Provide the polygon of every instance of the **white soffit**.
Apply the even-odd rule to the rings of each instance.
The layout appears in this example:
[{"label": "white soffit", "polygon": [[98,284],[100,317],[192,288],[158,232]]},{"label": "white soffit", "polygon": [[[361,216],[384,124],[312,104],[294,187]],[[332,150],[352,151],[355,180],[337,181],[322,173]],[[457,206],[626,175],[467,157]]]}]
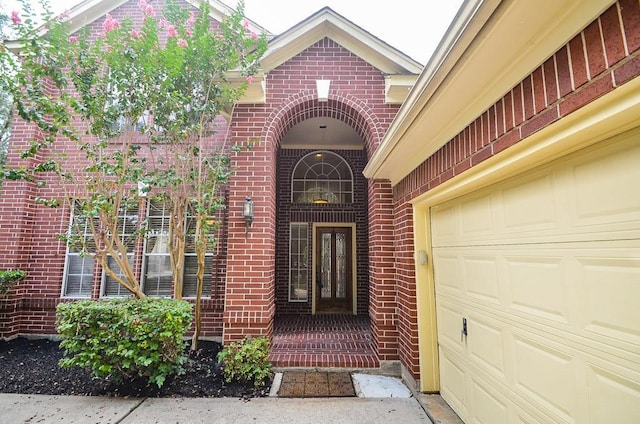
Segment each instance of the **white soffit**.
[{"label": "white soffit", "polygon": [[466,0],[390,127],[382,142],[364,171],[367,178],[388,179],[395,185],[436,151],[461,131],[513,87],[615,2],[608,0],[586,0],[578,2],[570,0],[539,0],[534,2],[526,0]]}]

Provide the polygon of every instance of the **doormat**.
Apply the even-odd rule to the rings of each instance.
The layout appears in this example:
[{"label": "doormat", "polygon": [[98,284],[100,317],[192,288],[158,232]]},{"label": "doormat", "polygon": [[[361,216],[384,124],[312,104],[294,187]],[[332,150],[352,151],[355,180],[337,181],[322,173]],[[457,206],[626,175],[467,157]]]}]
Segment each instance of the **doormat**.
[{"label": "doormat", "polygon": [[283,373],[282,381],[278,393],[278,397],[293,398],[341,397],[355,397],[356,395],[350,373],[342,372],[292,371]]}]

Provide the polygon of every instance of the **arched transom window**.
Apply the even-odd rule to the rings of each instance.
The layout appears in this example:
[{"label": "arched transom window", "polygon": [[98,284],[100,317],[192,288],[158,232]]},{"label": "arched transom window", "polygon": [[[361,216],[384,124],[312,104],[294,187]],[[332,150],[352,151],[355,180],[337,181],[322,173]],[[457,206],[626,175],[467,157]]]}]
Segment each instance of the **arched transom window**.
[{"label": "arched transom window", "polygon": [[337,154],[327,151],[315,151],[302,158],[296,165],[293,172],[292,185],[292,203],[313,203],[317,204],[336,203],[353,203],[353,174],[347,162]]}]

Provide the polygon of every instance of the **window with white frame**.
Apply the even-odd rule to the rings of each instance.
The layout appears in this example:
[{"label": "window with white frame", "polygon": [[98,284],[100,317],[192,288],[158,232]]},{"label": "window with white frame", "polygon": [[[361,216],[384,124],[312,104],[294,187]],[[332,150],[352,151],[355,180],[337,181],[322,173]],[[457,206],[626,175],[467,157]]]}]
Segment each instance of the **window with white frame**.
[{"label": "window with white frame", "polygon": [[[136,239],[135,234],[139,224],[139,209],[137,205],[123,205],[118,212],[118,235],[120,239],[127,248],[127,258],[129,263],[133,268],[135,243]],[[116,296],[129,296],[130,292],[120,284],[103,269],[102,276],[102,286],[103,288],[102,295],[107,297]],[[124,274],[113,257],[109,256],[107,260],[110,270],[120,277],[124,279]]]},{"label": "window with white frame", "polygon": [[290,223],[290,253],[289,257],[290,261],[289,284],[289,302],[306,302],[308,299],[308,270],[309,266],[308,261],[308,223]]},{"label": "window with white frame", "polygon": [[353,203],[353,175],[350,167],[346,161],[337,154],[327,151],[316,151],[305,156],[295,166],[292,178],[292,203],[299,203],[325,204],[330,203]]},{"label": "window with white frame", "polygon": [[[68,236],[77,240],[73,247],[67,243],[65,262],[64,279],[62,294],[65,297],[78,297],[80,298],[91,297],[95,260],[89,255],[95,251],[95,242],[89,226],[89,222],[80,212],[78,203],[74,201],[71,213],[68,232]],[[85,250],[80,246],[84,246]]]},{"label": "window with white frame", "polygon": [[[168,247],[169,223],[170,215],[165,205],[160,202],[150,201],[148,209],[148,222],[149,226],[145,243],[145,251],[143,264],[144,274],[143,291],[150,296],[173,296],[173,283],[171,261]],[[197,271],[198,267],[195,246],[194,232],[196,219],[188,215],[185,220],[185,257],[183,275],[183,297],[195,297],[197,288]],[[205,266],[203,280],[203,296],[209,296],[211,291],[212,275],[212,253],[208,252],[205,259]]]}]

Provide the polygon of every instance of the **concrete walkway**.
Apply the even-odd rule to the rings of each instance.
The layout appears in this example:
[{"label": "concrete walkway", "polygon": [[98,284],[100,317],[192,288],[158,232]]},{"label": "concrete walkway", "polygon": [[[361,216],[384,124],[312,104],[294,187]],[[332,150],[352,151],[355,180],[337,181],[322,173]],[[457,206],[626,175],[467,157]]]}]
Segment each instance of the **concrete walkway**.
[{"label": "concrete walkway", "polygon": [[39,423],[71,423],[86,424],[91,423],[128,424],[175,423],[274,424],[329,424],[352,423],[385,424],[394,423],[411,424],[415,423],[432,424],[463,424],[439,395],[413,394],[397,377],[353,373],[352,379],[357,397],[327,398],[277,398],[283,375],[276,372],[269,397],[244,400],[233,398],[127,398],[0,394],[0,424]]},{"label": "concrete walkway", "polygon": [[168,398],[130,399],[95,397],[0,394],[0,424],[35,423],[76,423],[80,424],[95,423],[149,424],[154,423],[214,423],[237,424],[257,423],[274,424],[361,423],[378,424],[401,423],[432,423],[423,409],[415,398],[322,398],[306,399],[260,398],[247,401],[231,398]]}]

